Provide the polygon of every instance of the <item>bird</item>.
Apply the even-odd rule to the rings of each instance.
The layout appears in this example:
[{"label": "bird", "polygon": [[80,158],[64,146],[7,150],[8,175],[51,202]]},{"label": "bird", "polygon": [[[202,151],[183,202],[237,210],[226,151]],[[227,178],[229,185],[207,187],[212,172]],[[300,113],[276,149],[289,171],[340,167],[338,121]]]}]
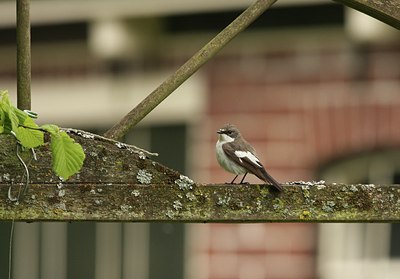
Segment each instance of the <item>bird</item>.
[{"label": "bird", "polygon": [[231,124],[227,124],[217,131],[218,136],[218,140],[216,144],[216,157],[219,165],[227,171],[236,175],[231,183],[232,185],[239,175],[244,175],[240,183],[242,184],[247,173],[251,173],[260,179],[274,186],[276,190],[281,191],[283,190],[282,186],[270,175],[267,172],[257,156],[255,149],[244,139],[237,127]]}]

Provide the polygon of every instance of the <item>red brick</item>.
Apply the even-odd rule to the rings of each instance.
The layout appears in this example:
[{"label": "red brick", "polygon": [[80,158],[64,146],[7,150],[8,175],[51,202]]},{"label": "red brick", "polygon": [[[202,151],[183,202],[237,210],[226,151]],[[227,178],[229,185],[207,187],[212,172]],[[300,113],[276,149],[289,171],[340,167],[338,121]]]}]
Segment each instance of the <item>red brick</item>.
[{"label": "red brick", "polygon": [[270,254],[265,257],[265,265],[267,273],[265,278],[272,279],[279,279],[283,278],[288,279],[292,279],[315,278],[315,262],[314,255],[288,254],[283,253],[281,254]]},{"label": "red brick", "polygon": [[400,143],[400,130],[399,126],[400,112],[400,106],[397,105],[392,107],[390,113],[391,111],[391,136],[388,138],[393,139],[393,142],[397,143],[398,146]]},{"label": "red brick", "polygon": [[266,230],[266,224],[242,224],[237,226],[238,240],[239,245],[238,249],[242,251],[246,251],[248,250],[253,251],[258,250],[265,251],[265,248],[263,244],[268,236]]},{"label": "red brick", "polygon": [[[317,47],[311,51],[287,47],[295,51],[252,54],[231,55],[211,64],[206,127],[202,154],[206,157],[201,164],[201,172],[208,173],[209,182],[228,182],[234,177],[217,166],[214,151],[216,139],[215,131],[227,122],[236,124],[246,139],[257,149],[259,156],[269,173],[281,182],[314,179],[319,166],[338,158],[357,152],[388,146],[400,146],[400,130],[398,125],[400,117],[400,99],[397,95],[400,87],[400,82],[395,80],[400,66],[389,60],[400,55],[399,48],[366,50],[372,60],[365,72],[380,80],[368,80],[368,75],[356,80],[351,80],[356,72],[354,52],[345,45],[339,43],[329,47]],[[210,234],[210,253],[217,259],[213,266],[220,264],[235,265],[235,272],[229,270],[231,278],[305,279],[315,278],[316,225],[302,224],[258,224],[254,225],[213,225]],[[209,275],[209,279],[228,278],[223,270]],[[249,175],[246,181],[260,183],[256,177]]]},{"label": "red brick", "polygon": [[369,66],[370,66],[369,71],[369,77],[376,79],[400,79],[400,53],[373,53],[370,55]]},{"label": "red brick", "polygon": [[[323,51],[320,53],[321,57],[321,62],[320,66],[319,73],[317,73],[320,77],[322,82],[340,81],[347,80],[351,78],[353,74],[352,69],[354,59],[352,59],[351,51],[344,49],[340,50],[328,51]],[[327,68],[326,65],[330,65]]]},{"label": "red brick", "polygon": [[214,252],[220,253],[221,252],[233,252],[237,250],[238,246],[238,236],[236,231],[237,225],[222,224],[218,225],[214,225],[211,227],[210,238],[210,249]]},{"label": "red brick", "polygon": [[235,124],[240,130],[243,136],[250,142],[254,140],[297,140],[305,137],[304,131],[303,116],[301,112],[288,113],[284,112],[267,112],[243,113],[233,113],[219,114],[214,117],[215,125],[211,130],[215,131],[222,126],[227,123]]},{"label": "red brick", "polygon": [[211,254],[209,257],[209,278],[216,279],[233,279],[237,278],[238,274],[238,261],[239,263],[238,255],[234,253],[220,253],[216,254]]},{"label": "red brick", "polygon": [[246,255],[244,256],[240,256],[240,259],[238,265],[238,278],[241,279],[263,279],[268,278],[267,276],[268,270],[267,272],[267,267],[265,264],[265,257],[264,255],[260,256],[250,256]]},{"label": "red brick", "polygon": [[287,141],[271,141],[266,143],[262,146],[256,145],[259,156],[262,163],[267,167],[292,167],[296,168],[310,165],[312,158],[307,150],[307,146],[305,142]]},{"label": "red brick", "polygon": [[212,92],[209,99],[210,103],[210,113],[248,113],[272,111],[282,111],[287,112],[290,106],[298,106],[301,101],[299,96],[296,94],[297,88],[290,86],[256,86],[248,85],[246,86],[219,87],[216,91]]},{"label": "red brick", "polygon": [[266,233],[267,237],[265,241],[265,249],[270,252],[285,252],[289,253],[298,252],[308,252],[312,254],[315,248],[316,240],[316,226],[311,224],[268,224],[266,228]]},{"label": "red brick", "polygon": [[211,227],[213,225],[207,224],[190,224],[186,226],[186,228],[188,232],[187,236],[188,240],[188,244],[192,253],[195,253],[208,252],[210,247],[210,243]]}]

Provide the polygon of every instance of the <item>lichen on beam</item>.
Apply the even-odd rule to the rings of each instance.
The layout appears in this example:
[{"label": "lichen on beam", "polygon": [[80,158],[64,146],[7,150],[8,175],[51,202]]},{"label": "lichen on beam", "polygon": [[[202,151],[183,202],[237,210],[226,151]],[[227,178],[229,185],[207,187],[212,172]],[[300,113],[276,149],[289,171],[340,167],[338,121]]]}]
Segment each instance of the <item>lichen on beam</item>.
[{"label": "lichen on beam", "polygon": [[[99,136],[82,131],[66,129],[70,136],[83,147],[86,157],[81,171],[77,174],[69,178],[67,182],[71,184],[104,183],[139,183],[145,174],[149,173],[151,177],[149,183],[157,184],[162,183],[173,183],[181,174],[150,159],[148,154],[154,154],[144,150]],[[45,145],[35,149],[37,160],[34,160],[30,150],[26,150],[20,154],[28,166],[30,177],[30,184],[48,184],[61,182],[60,178],[56,176],[52,169],[52,156],[48,141]],[[0,135],[0,183],[10,181],[17,183],[24,181],[25,173],[23,168],[17,157],[16,139],[12,136]]]},{"label": "lichen on beam", "polygon": [[14,197],[19,188],[24,186],[24,170],[16,156],[16,142],[12,136],[0,136],[0,220],[34,221],[57,221],[174,222],[400,222],[400,188],[396,185],[363,185],[327,184],[323,182],[292,182],[284,185],[284,191],[280,193],[275,191],[268,185],[197,184],[182,174],[152,160],[139,151],[128,148],[120,143],[78,133],[71,133],[72,137],[84,147],[86,157],[82,170],[67,181],[61,181],[53,172],[51,166],[51,154],[48,144],[36,149],[37,160],[32,160],[32,155],[29,149],[20,154],[28,164],[30,175],[29,189],[23,198],[18,203],[8,200],[8,189],[12,185]]},{"label": "lichen on beam", "polygon": [[177,181],[169,184],[125,184],[109,183],[65,184],[60,190],[56,185],[40,184],[33,184],[23,202],[16,204],[6,200],[8,184],[0,184],[0,220],[35,221],[82,221],[147,222],[227,222],[238,223],[261,222],[400,222],[400,188],[396,185],[385,186],[365,185],[355,185],[311,183],[285,185],[282,194],[265,185],[235,185],[221,184],[205,185],[187,184],[185,188]]}]

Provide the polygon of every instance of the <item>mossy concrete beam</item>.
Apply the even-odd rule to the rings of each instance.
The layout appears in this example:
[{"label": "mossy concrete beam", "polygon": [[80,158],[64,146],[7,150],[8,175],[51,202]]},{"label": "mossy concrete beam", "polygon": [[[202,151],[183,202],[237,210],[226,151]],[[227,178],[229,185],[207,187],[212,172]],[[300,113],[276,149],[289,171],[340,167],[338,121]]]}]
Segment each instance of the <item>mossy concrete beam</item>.
[{"label": "mossy concrete beam", "polygon": [[280,193],[265,185],[196,184],[187,177],[152,160],[139,150],[129,148],[120,143],[82,133],[70,132],[71,136],[83,146],[86,156],[82,171],[65,182],[56,177],[51,168],[51,156],[48,143],[36,150],[36,161],[28,149],[21,154],[28,166],[30,178],[28,191],[19,202],[9,201],[8,190],[12,186],[11,196],[17,196],[18,190],[25,185],[26,173],[16,155],[16,142],[12,136],[0,136],[0,220],[35,221],[75,221],[174,222],[400,222],[400,188],[396,185],[360,185],[326,184],[322,182],[294,182],[284,185],[284,191]]},{"label": "mossy concrete beam", "polygon": [[258,222],[400,222],[400,187],[393,185],[388,186],[331,184],[327,185],[321,183],[315,184],[310,183],[285,185],[283,193],[277,193],[268,186],[262,185],[198,185],[194,184],[189,187],[180,187],[179,183],[142,185],[137,184],[99,183],[64,183],[61,188],[54,184],[32,184],[24,200],[17,204],[7,199],[8,183],[0,185],[0,220],[35,221],[93,221],[134,222],[237,222],[241,223]]}]

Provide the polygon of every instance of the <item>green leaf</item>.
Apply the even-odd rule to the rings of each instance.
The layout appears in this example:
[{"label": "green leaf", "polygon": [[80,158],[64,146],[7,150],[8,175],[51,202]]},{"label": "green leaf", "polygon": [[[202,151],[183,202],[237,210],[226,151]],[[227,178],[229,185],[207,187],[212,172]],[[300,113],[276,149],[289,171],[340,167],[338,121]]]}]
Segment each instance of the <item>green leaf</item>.
[{"label": "green leaf", "polygon": [[0,124],[1,126],[4,122],[4,112],[0,104]]},{"label": "green leaf", "polygon": [[53,169],[57,175],[61,177],[65,180],[69,178],[72,175],[78,172],[81,168],[83,164],[85,157],[82,147],[71,138],[66,132],[60,132],[56,134],[51,134],[51,144],[53,164]]},{"label": "green leaf", "polygon": [[24,147],[29,148],[34,148],[44,144],[44,132],[40,131],[38,126],[30,117],[26,117],[23,123],[22,123],[24,127],[20,126],[19,126],[15,132],[15,136]]},{"label": "green leaf", "polygon": [[53,163],[53,169],[57,175],[64,179],[68,179],[72,175],[78,172],[82,168],[85,157],[82,147],[71,138],[64,132],[60,132],[60,128],[58,126],[50,124],[40,127],[31,119],[37,117],[37,113],[30,111],[25,112],[13,106],[9,99],[8,92],[0,90],[0,133],[13,133],[20,143],[27,148],[33,148],[44,144],[44,131],[50,133],[51,137],[51,147]]},{"label": "green leaf", "polygon": [[44,124],[46,125],[42,125],[40,128],[46,131],[52,135],[58,134],[60,129],[59,128],[57,125],[51,124]]},{"label": "green leaf", "polygon": [[34,121],[32,118],[28,117],[26,117],[24,121],[24,122],[21,123],[23,126],[34,129],[39,130],[40,128]]},{"label": "green leaf", "polygon": [[44,135],[43,131],[26,128],[20,126],[15,133],[16,137],[19,141],[21,145],[27,148],[34,148],[44,144]]},{"label": "green leaf", "polygon": [[2,119],[3,133],[9,133],[12,131],[16,132],[18,127],[19,121],[18,117],[16,114],[15,110],[16,110],[11,103],[9,99],[7,91],[2,91],[0,94],[1,99],[0,104],[0,110],[2,111],[1,116]]},{"label": "green leaf", "polygon": [[4,113],[0,105],[0,134],[4,133]]},{"label": "green leaf", "polygon": [[16,115],[19,121],[19,124],[21,124],[25,122],[26,118],[28,118],[28,116],[24,111],[20,110],[17,108],[13,107],[15,115]]},{"label": "green leaf", "polygon": [[19,120],[16,114],[15,113],[14,108],[5,103],[1,103],[3,104],[0,104],[2,109],[4,113],[4,124],[3,122],[4,131],[5,133],[9,133],[12,131],[16,132],[19,122]]}]

